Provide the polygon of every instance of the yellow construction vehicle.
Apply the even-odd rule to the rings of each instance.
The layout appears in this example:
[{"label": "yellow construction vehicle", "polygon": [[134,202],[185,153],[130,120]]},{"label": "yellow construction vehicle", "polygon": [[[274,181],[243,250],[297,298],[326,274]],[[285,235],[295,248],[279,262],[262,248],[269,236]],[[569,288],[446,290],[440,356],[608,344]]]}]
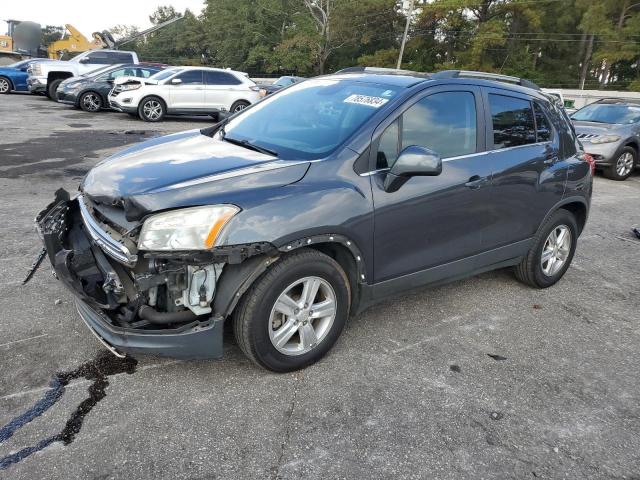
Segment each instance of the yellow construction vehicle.
[{"label": "yellow construction vehicle", "polygon": [[65,28],[68,33],[64,35],[62,39],[52,42],[47,48],[48,57],[52,59],[59,59],[67,53],[80,53],[88,50],[104,48],[104,44],[100,34],[96,33],[92,34],[93,40],[89,41],[86,37],[73,26],[66,23]]}]

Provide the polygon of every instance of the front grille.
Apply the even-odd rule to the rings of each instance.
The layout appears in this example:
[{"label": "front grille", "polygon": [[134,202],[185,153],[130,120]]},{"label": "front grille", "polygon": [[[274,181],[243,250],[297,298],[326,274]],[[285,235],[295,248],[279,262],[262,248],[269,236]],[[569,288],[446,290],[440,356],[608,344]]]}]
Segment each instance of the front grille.
[{"label": "front grille", "polygon": [[86,204],[83,196],[79,196],[78,201],[83,222],[87,231],[95,243],[108,255],[118,261],[126,265],[131,266],[135,265],[137,259],[137,255],[131,253],[127,247],[113,239],[109,233],[105,231],[93,217]]},{"label": "front grille", "polygon": [[578,135],[577,133],[577,138],[582,139],[590,139],[598,137],[598,134],[591,134],[583,133],[579,133]]}]

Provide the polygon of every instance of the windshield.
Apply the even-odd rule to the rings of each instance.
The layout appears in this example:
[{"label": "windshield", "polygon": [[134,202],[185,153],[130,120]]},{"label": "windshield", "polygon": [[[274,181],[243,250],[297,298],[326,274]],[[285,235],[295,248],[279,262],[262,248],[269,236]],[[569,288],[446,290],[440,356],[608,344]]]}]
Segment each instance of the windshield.
[{"label": "windshield", "polygon": [[280,158],[313,159],[326,156],[347,139],[366,121],[397,94],[397,89],[384,85],[346,80],[318,79],[299,83],[272,97],[268,97],[230,121],[225,127],[225,135],[233,140],[245,141],[277,152]]},{"label": "windshield", "polygon": [[574,113],[571,118],[575,120],[612,124],[630,124],[640,121],[640,106],[633,106],[614,104],[591,104]]},{"label": "windshield", "polygon": [[170,77],[171,76],[180,72],[183,69],[176,68],[172,69],[170,68],[157,73],[148,78],[154,80],[160,81]]},{"label": "windshield", "polygon": [[280,77],[275,83],[274,81],[274,85],[281,86],[287,86],[293,83],[294,83],[294,79],[291,77]]}]

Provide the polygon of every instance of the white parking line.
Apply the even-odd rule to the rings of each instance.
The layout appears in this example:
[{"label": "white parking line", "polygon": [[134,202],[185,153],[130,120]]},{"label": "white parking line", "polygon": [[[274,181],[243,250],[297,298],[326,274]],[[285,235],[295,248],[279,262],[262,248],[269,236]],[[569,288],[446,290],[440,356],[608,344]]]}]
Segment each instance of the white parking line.
[{"label": "white parking line", "polygon": [[45,334],[38,335],[31,337],[19,340],[17,340],[9,342],[2,344],[0,344],[0,347],[3,347],[21,343],[39,338],[45,337],[49,335],[45,333]]}]

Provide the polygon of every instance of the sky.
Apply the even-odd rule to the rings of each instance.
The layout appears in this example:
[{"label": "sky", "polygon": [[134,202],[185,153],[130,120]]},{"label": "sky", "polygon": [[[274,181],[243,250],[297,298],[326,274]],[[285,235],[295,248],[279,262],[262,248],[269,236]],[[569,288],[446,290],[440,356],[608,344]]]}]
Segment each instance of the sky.
[{"label": "sky", "polygon": [[11,19],[25,21],[33,21],[44,25],[57,25],[72,24],[90,40],[93,32],[108,29],[118,24],[134,25],[142,29],[150,27],[149,16],[158,6],[172,5],[177,11],[182,12],[187,8],[196,14],[201,13],[205,0],[41,0],[13,1],[3,0],[0,9],[0,34],[6,33],[7,26],[4,20]]}]

